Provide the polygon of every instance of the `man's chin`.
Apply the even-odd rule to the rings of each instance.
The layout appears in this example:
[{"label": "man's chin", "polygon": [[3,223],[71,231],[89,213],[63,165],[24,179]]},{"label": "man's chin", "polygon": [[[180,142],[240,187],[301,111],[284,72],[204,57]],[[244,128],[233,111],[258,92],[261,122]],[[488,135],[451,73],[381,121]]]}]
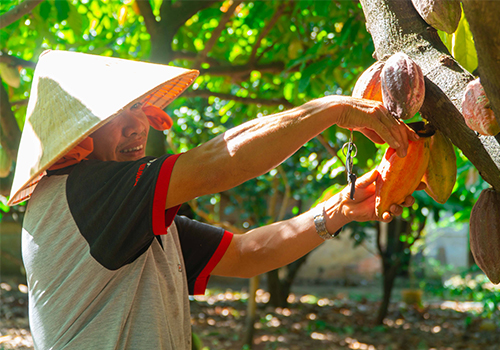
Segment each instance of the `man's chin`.
[{"label": "man's chin", "polygon": [[140,152],[138,151],[134,152],[120,153],[117,158],[117,161],[136,161],[146,156],[142,150]]}]

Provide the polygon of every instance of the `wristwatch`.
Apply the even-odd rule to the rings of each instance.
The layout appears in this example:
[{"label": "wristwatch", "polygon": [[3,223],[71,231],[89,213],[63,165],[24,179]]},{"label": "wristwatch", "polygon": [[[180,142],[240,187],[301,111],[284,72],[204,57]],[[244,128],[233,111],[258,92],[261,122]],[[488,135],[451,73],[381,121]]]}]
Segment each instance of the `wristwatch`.
[{"label": "wristwatch", "polygon": [[334,238],[338,236],[342,229],[342,227],[338,230],[333,234],[332,234],[327,230],[326,226],[325,213],[324,206],[321,206],[316,209],[316,211],[314,215],[314,222],[317,234],[323,239],[326,240]]}]

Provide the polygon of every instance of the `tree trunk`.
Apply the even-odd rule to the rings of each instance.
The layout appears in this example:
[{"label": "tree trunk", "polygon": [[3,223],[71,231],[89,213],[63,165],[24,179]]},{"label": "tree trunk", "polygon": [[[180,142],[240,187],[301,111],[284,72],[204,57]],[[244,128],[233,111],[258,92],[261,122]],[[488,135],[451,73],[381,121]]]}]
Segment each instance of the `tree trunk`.
[{"label": "tree trunk", "polygon": [[256,318],[256,314],[257,304],[255,299],[257,290],[259,286],[260,276],[255,276],[250,279],[250,286],[248,302],[247,307],[247,314],[245,322],[244,334],[243,339],[243,344],[248,345],[251,350],[253,343],[254,327],[254,323]]},{"label": "tree trunk", "polygon": [[[268,286],[268,290],[270,294],[269,304],[274,307],[288,307],[288,298],[294,279],[303,263],[305,263],[307,258],[308,254],[307,254],[286,266],[279,269],[274,270],[267,273]],[[279,277],[279,272],[282,268],[286,270],[286,275],[283,279]]]},{"label": "tree trunk", "polygon": [[288,304],[287,301],[288,294],[285,294],[284,287],[281,280],[279,276],[279,268],[271,271],[267,272],[267,279],[268,289],[270,296],[269,304],[274,307],[287,307]]},{"label": "tree trunk", "polygon": [[393,286],[398,273],[400,264],[399,262],[395,263],[384,257],[383,268],[383,298],[379,308],[376,320],[376,324],[379,325],[383,324],[383,321],[387,315],[392,293]]},{"label": "tree trunk", "polygon": [[[474,78],[471,74],[462,68],[451,56],[437,34],[436,30],[426,24],[416,11],[410,0],[399,1],[387,0],[361,0],[362,7],[367,21],[367,28],[372,36],[375,47],[375,55],[380,60],[385,60],[396,52],[403,51],[411,57],[421,67],[426,79],[425,85],[426,89],[425,100],[421,110],[422,115],[447,136],[460,149],[479,171],[484,180],[500,192],[500,143],[493,137],[479,137],[467,127],[460,112],[463,93],[468,82]],[[487,37],[488,42],[495,35],[491,34]],[[491,29],[489,33],[496,33],[499,31]],[[500,69],[493,74],[500,75]],[[500,26],[496,19],[496,28]]]},{"label": "tree trunk", "polygon": [[492,109],[499,124],[500,124],[500,38],[498,34],[499,29],[500,1],[491,1],[463,0],[462,2],[465,14],[474,37],[474,42],[478,56],[478,68],[481,79],[481,83],[490,101]]}]

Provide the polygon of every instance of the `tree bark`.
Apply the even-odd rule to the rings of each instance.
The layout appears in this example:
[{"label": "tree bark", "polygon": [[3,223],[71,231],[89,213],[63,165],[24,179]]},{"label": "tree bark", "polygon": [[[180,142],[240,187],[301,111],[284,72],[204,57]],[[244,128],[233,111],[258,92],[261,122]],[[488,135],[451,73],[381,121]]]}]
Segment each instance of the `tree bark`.
[{"label": "tree bark", "polygon": [[12,160],[16,159],[21,136],[21,132],[16,120],[10,104],[9,99],[7,92],[4,87],[3,83],[0,79],[0,142],[1,146],[5,149],[7,153]]},{"label": "tree bark", "polygon": [[250,279],[250,286],[248,303],[247,308],[247,314],[246,318],[243,339],[243,344],[247,344],[251,350],[253,343],[254,328],[254,324],[256,317],[257,304],[255,299],[257,290],[259,286],[260,276],[255,276]]},{"label": "tree bark", "polygon": [[383,324],[383,321],[387,315],[390,302],[395,279],[396,279],[399,268],[400,263],[393,264],[384,257],[383,268],[383,298],[380,306],[378,312],[375,324],[379,325]]},{"label": "tree bark", "polygon": [[[426,79],[426,91],[425,100],[421,110],[421,114],[448,137],[460,149],[479,171],[484,180],[500,192],[500,143],[493,137],[479,137],[467,127],[460,112],[462,97],[466,86],[474,77],[464,69],[450,56],[448,51],[439,38],[435,29],[427,25],[415,10],[410,0],[399,1],[385,0],[360,0],[367,20],[367,28],[372,36],[375,47],[375,56],[380,60],[385,60],[398,51],[403,51],[415,61],[421,67]],[[490,34],[499,32],[491,30]]]},{"label": "tree bark", "polygon": [[29,13],[44,0],[26,0],[21,3],[12,9],[5,13],[0,16],[0,28],[3,28],[13,23],[19,19],[23,16]]},{"label": "tree bark", "polygon": [[499,20],[500,10],[500,1],[492,1],[462,0],[465,15],[470,26],[478,56],[478,68],[482,85],[490,101],[492,109],[498,122],[500,123],[500,37],[498,33],[500,30]]},{"label": "tree bark", "polygon": [[287,300],[288,296],[284,289],[284,286],[279,276],[279,268],[271,271],[267,272],[267,282],[268,288],[270,295],[269,304],[274,307],[281,307],[283,308],[288,306]]}]

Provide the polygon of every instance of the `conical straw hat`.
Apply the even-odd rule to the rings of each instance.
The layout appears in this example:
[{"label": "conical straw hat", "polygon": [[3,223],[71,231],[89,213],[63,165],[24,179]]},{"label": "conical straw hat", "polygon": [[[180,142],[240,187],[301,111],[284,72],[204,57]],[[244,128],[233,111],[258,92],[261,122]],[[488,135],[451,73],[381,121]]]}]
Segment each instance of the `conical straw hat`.
[{"label": "conical straw hat", "polygon": [[21,138],[11,194],[8,205],[14,205],[28,199],[42,176],[48,168],[89,135],[124,110],[139,101],[163,109],[186,89],[198,75],[198,71],[163,65],[64,51],[45,51],[40,57],[35,70],[25,123]]}]

